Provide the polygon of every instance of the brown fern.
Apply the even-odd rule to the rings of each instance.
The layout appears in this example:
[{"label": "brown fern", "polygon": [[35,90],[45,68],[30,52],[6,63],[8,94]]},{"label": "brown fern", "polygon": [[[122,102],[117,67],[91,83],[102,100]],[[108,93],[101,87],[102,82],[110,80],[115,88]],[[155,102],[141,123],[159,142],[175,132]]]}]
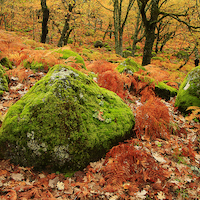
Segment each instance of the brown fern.
[{"label": "brown fern", "polygon": [[152,97],[141,106],[136,109],[136,119],[135,130],[138,137],[139,138],[141,138],[141,135],[144,135],[153,139],[158,138],[169,138],[169,135],[171,131],[170,126],[170,117],[169,112],[167,106],[163,103],[162,103],[160,99],[155,97],[151,96]]},{"label": "brown fern", "polygon": [[136,138],[135,140],[131,140],[114,147],[107,153],[104,165],[101,170],[104,176],[106,182],[105,191],[113,187],[115,192],[117,190],[121,187],[128,189],[130,195],[131,195],[138,191],[143,186],[148,182],[155,183],[159,179],[162,181],[164,181],[168,175],[166,171],[158,165],[152,157],[143,150],[137,150],[136,145],[143,145]]}]

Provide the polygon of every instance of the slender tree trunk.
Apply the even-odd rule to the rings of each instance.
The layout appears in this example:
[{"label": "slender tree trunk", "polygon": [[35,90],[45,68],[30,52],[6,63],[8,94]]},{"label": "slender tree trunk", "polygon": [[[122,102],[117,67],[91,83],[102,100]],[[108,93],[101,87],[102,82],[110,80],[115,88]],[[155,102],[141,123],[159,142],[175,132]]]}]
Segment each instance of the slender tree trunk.
[{"label": "slender tree trunk", "polygon": [[155,32],[156,24],[158,19],[159,13],[159,7],[158,9],[159,0],[152,0],[151,3],[150,16],[151,14],[150,19],[147,19],[147,13],[145,9],[149,0],[145,1],[141,0],[138,0],[138,4],[142,18],[145,30],[145,35],[146,39],[144,48],[143,53],[143,59],[142,64],[143,66],[151,63],[152,52],[153,46],[155,39]]},{"label": "slender tree trunk", "polygon": [[60,38],[57,46],[60,47],[64,46],[63,45],[64,39],[65,41],[65,36],[67,32],[69,29],[69,17],[71,16],[67,15],[65,17],[65,24],[62,31],[61,36]]},{"label": "slender tree trunk", "polygon": [[74,8],[75,4],[73,5],[69,4],[69,6],[68,11],[69,11],[67,15],[65,15],[65,24],[61,33],[61,37],[60,38],[57,46],[60,47],[61,47],[63,46],[64,45],[62,44],[67,45],[68,40],[69,36],[73,29],[73,28],[70,29],[69,23],[73,8]]},{"label": "slender tree trunk", "polygon": [[136,44],[142,40],[144,36],[144,33],[143,36],[141,36],[138,40],[138,36],[140,31],[143,32],[142,28],[142,24],[140,24],[141,19],[140,18],[140,12],[138,12],[137,16],[137,20],[135,30],[133,37],[132,50],[131,48],[132,54],[133,58],[134,57],[136,50]]},{"label": "slender tree trunk", "polygon": [[114,10],[113,15],[114,23],[114,27],[115,45],[115,50],[116,54],[118,54],[122,56],[123,52],[123,46],[122,48],[123,42],[123,35],[124,27],[126,23],[130,10],[132,7],[135,0],[129,0],[129,1],[126,12],[124,19],[122,21],[122,4],[123,0],[114,0]]},{"label": "slender tree trunk", "polygon": [[45,43],[46,42],[46,38],[48,33],[48,27],[47,25],[49,17],[49,9],[48,9],[46,4],[46,0],[41,0],[41,4],[43,15],[42,29],[41,42],[41,43]]}]

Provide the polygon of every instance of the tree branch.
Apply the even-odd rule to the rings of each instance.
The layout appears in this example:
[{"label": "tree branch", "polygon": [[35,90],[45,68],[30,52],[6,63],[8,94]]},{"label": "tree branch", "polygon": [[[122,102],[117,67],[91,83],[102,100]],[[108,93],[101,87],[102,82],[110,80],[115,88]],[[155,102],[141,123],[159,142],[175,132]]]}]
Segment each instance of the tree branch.
[{"label": "tree branch", "polygon": [[97,0],[98,3],[105,9],[109,11],[114,12],[114,11],[106,7],[100,2]]}]

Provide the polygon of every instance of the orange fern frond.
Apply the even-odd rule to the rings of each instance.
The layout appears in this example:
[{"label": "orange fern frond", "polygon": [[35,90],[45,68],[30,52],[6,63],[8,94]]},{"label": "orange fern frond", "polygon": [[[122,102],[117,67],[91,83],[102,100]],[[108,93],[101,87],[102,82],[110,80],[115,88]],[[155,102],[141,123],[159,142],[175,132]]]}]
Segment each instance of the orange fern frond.
[{"label": "orange fern frond", "polygon": [[136,121],[135,128],[138,138],[141,138],[141,135],[144,135],[148,137],[150,136],[152,139],[159,138],[169,138],[170,128],[170,118],[171,120],[167,106],[163,103],[157,98],[152,96],[151,98],[147,100],[144,104],[136,109]]},{"label": "orange fern frond", "polygon": [[111,186],[115,187],[116,189],[122,187],[126,189],[132,194],[136,192],[148,181],[155,183],[158,179],[162,180],[162,181],[166,179],[166,174],[165,170],[158,165],[152,156],[148,155],[145,151],[139,150],[134,146],[140,142],[137,140],[131,140],[114,147],[107,153],[105,161],[101,171],[106,182],[105,189],[111,188]]}]

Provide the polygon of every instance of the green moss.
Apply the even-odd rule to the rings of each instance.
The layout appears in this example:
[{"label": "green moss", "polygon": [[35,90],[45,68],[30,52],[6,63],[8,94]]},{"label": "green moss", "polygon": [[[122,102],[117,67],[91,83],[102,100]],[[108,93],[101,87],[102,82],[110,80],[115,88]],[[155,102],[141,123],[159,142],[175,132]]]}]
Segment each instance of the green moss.
[{"label": "green moss", "polygon": [[132,52],[128,50],[124,50],[126,51],[123,51],[123,57],[126,58],[130,56],[132,56]]},{"label": "green moss", "polygon": [[8,91],[8,78],[6,74],[5,76],[5,72],[2,65],[0,63],[0,95],[3,95],[4,91]]},{"label": "green moss", "polygon": [[73,43],[73,39],[69,38],[68,39],[68,42],[66,43],[71,44]]},{"label": "green moss", "polygon": [[152,57],[156,57],[157,53],[156,55],[156,52],[152,52]]},{"label": "green moss", "polygon": [[139,69],[145,70],[146,72],[146,69],[131,59],[129,58],[128,58],[124,61],[116,68],[119,72],[120,73],[126,72],[130,74],[134,74],[132,73],[139,71]]},{"label": "green moss", "polygon": [[45,48],[43,47],[36,47],[35,50],[45,50]]},{"label": "green moss", "polygon": [[58,50],[57,52],[63,55],[60,57],[63,59],[67,59],[72,56],[73,57],[75,57],[76,62],[74,63],[81,63],[82,64],[82,68],[86,69],[85,64],[83,59],[80,55],[75,52],[68,50]]},{"label": "green moss", "polygon": [[190,106],[199,106],[200,108],[200,81],[199,83],[200,77],[200,65],[189,72],[185,78],[179,89],[175,104],[176,108],[177,106],[179,110],[184,113],[187,114],[186,109]]},{"label": "green moss", "polygon": [[177,58],[182,59],[188,59],[189,55],[188,52],[182,50],[180,51],[176,54],[176,56]]},{"label": "green moss", "polygon": [[24,63],[24,67],[27,69],[28,68],[36,71],[41,70],[45,69],[44,68],[44,64],[43,63],[39,63],[34,61],[31,63],[25,60]]},{"label": "green moss", "polygon": [[12,62],[6,57],[5,57],[0,60],[0,64],[9,69],[12,69]]},{"label": "green moss", "polygon": [[170,100],[170,97],[173,97],[177,95],[177,89],[174,88],[165,84],[164,82],[160,82],[157,84],[155,84],[155,93],[160,97],[167,100],[167,101]]},{"label": "green moss", "polygon": [[165,58],[161,57],[152,57],[153,60],[156,60],[165,61]]},{"label": "green moss", "polygon": [[[50,69],[46,76],[36,83],[26,95],[25,95],[10,108],[2,125],[0,136],[0,152],[3,157],[17,164],[28,166],[35,166],[36,169],[41,169],[48,165],[53,169],[60,171],[64,171],[82,169],[90,162],[100,159],[110,148],[126,138],[130,136],[130,132],[134,125],[134,117],[132,112],[128,106],[114,93],[98,86],[91,78],[73,68],[62,65],[57,65]],[[99,119],[100,110],[102,112],[101,116],[104,120]],[[98,115],[94,116],[95,112]]]}]

